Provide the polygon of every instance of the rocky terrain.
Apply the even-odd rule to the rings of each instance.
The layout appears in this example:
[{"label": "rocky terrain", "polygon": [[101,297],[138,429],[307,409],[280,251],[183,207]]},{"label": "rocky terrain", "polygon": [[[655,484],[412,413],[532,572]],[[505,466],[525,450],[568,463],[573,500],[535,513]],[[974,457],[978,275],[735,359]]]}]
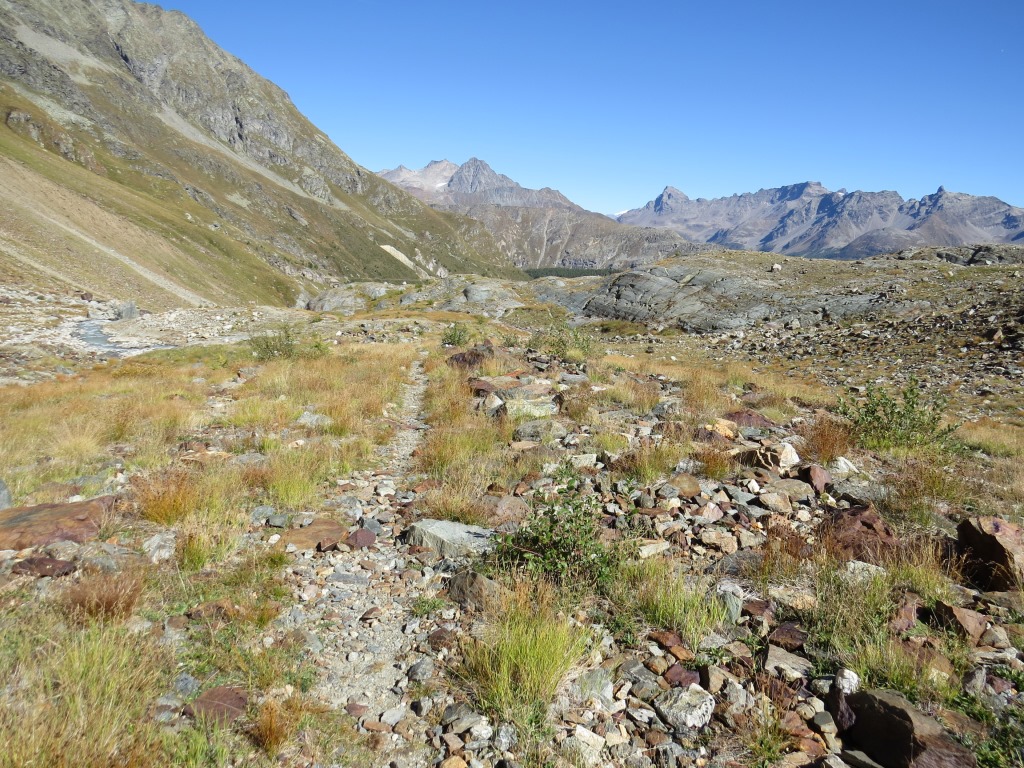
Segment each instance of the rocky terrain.
[{"label": "rocky terrain", "polygon": [[941,189],[918,200],[905,200],[896,192],[829,191],[816,181],[713,199],[691,199],[675,187],[668,187],[648,205],[619,215],[619,221],[632,225],[665,227],[694,242],[706,242],[732,248],[823,258],[855,259],[924,246],[960,246],[982,243],[1020,243],[1024,237],[1024,211],[992,197],[976,196]]},{"label": "rocky terrain", "polygon": [[448,161],[434,161],[418,171],[401,166],[394,170],[379,172],[382,177],[437,208],[461,213],[483,223],[507,258],[522,268],[623,268],[652,262],[675,255],[695,253],[707,248],[667,231],[645,227],[622,226],[605,215],[584,210],[557,191],[547,188],[539,190],[526,189],[508,177],[497,173],[481,160],[473,158],[460,166]]},{"label": "rocky terrain", "polygon": [[[930,502],[927,527],[910,526],[895,492],[906,467],[896,455],[847,443],[840,455],[827,455],[815,426],[829,423],[827,387],[788,394],[767,377],[706,379],[722,351],[773,356],[771,369],[795,351],[824,365],[875,338],[913,338],[900,319],[868,320],[841,353],[833,332],[822,351],[799,329],[758,325],[745,335],[592,339],[537,328],[530,344],[439,347],[447,310],[420,310],[395,319],[385,307],[352,320],[301,311],[275,316],[322,343],[347,346],[314,364],[343,367],[363,350],[409,361],[392,401],[368,416],[392,428],[360,469],[332,471],[301,504],[251,497],[238,508],[239,538],[190,577],[200,587],[165,601],[160,590],[110,625],[143,648],[165,648],[174,658],[138,715],[176,744],[210,721],[217,752],[192,764],[432,766],[805,766],[1010,765],[1020,758],[1024,687],[1023,530],[1019,526],[1024,487],[988,490],[984,513],[948,495]],[[138,465],[128,445],[91,480],[95,495],[81,496],[84,480],[56,482],[25,495],[25,467],[0,466],[11,486],[0,512],[0,570],[5,606],[0,622],[33,626],[25,605],[62,606],[99,578],[129,581],[141,566],[153,584],[189,569],[189,513],[178,524],[154,524],[152,482],[187,467],[196,482],[332,442],[330,410],[301,394],[299,416],[259,428],[260,442],[240,419],[259,392],[281,393],[290,362],[216,361],[237,328],[265,310],[188,310],[116,321],[138,334],[164,327],[163,342],[198,344],[190,367],[164,373],[204,417],[173,437],[159,471]],[[536,613],[579,637],[580,647],[542,707],[542,725],[489,699],[478,649],[501,654],[503,615],[517,615],[516,581],[559,588],[558,613]],[[961,334],[978,313],[997,312],[1000,343],[960,364],[980,373],[1000,364],[1019,382],[1021,316],[980,304],[947,322],[950,337]],[[475,486],[463,506],[451,506],[462,463],[437,464],[450,435],[493,433],[493,443],[473,439]],[[80,372],[68,367],[66,385],[86,387],[96,375],[127,382],[161,361],[161,352]],[[903,363],[877,348],[873,374],[905,373]],[[0,729],[14,725],[8,714],[23,686],[0,691]],[[546,520],[562,520],[561,533],[536,550]],[[481,333],[523,340],[520,328],[484,326]],[[130,307],[87,306],[95,317],[131,314]],[[286,728],[288,707],[301,707],[305,726]],[[214,652],[224,645],[253,659],[242,664]],[[23,662],[10,668],[25,682],[34,679]],[[25,742],[14,738],[14,759],[24,759]],[[595,557],[613,571],[590,570]],[[127,730],[112,737],[126,750]]]},{"label": "rocky terrain", "polygon": [[357,165],[299,113],[285,93],[215,45],[183,14],[125,0],[68,1],[55,3],[0,3],[0,199],[5,221],[0,257],[4,274],[37,281],[42,276],[108,298],[131,286],[141,307],[160,309],[181,304],[261,302],[289,305],[303,287],[326,287],[333,281],[374,278],[400,281],[455,272],[516,275],[480,224],[454,214],[437,212]]}]

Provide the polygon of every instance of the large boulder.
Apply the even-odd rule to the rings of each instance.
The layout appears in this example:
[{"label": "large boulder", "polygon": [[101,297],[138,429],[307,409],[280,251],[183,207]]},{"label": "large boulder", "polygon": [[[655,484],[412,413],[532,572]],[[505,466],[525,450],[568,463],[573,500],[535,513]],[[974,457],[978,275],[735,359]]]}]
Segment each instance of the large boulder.
[{"label": "large boulder", "polygon": [[1020,589],[1024,582],[1024,527],[993,517],[979,517],[965,520],[958,526],[958,549],[965,560],[967,573],[976,584],[984,589],[996,591],[1010,591]]},{"label": "large boulder", "polygon": [[421,546],[435,551],[440,555],[446,557],[471,556],[483,553],[492,547],[493,530],[443,520],[425,519],[413,523],[409,528],[406,535],[407,543],[411,546]]},{"label": "large boulder", "polygon": [[854,724],[844,735],[845,742],[859,748],[884,768],[976,768],[977,763],[973,754],[951,738],[937,721],[923,713],[898,693],[885,690],[867,690],[850,695],[846,700],[855,716]]},{"label": "large boulder", "polygon": [[101,522],[111,514],[114,501],[113,496],[104,496],[87,501],[6,508],[0,512],[0,549],[16,550],[45,545],[64,540],[82,543],[95,538],[98,534]]}]

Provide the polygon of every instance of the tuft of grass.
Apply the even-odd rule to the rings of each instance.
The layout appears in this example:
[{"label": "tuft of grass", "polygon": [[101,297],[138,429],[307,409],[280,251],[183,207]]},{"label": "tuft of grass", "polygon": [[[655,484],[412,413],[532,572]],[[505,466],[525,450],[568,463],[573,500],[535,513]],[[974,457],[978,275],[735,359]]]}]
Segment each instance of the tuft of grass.
[{"label": "tuft of grass", "polygon": [[684,450],[680,445],[669,440],[664,439],[657,442],[645,440],[636,448],[622,455],[614,465],[614,469],[628,477],[644,483],[649,483],[672,472],[683,455]]},{"label": "tuft of grass", "polygon": [[249,732],[253,742],[270,757],[276,757],[282,747],[296,736],[309,704],[300,696],[293,695],[282,701],[271,698],[266,699],[257,710],[252,727]]},{"label": "tuft of grass", "polygon": [[782,726],[778,718],[774,716],[768,716],[763,719],[751,733],[747,742],[747,748],[753,761],[750,764],[751,768],[774,768],[791,747],[792,739]]},{"label": "tuft of grass", "polygon": [[696,450],[692,457],[702,465],[704,475],[714,480],[723,480],[736,470],[737,466],[735,458],[727,451],[710,446],[706,446]]},{"label": "tuft of grass", "polygon": [[160,761],[159,731],[148,715],[149,706],[169,688],[169,670],[174,669],[168,651],[146,635],[131,634],[121,625],[104,621],[90,622],[72,630],[64,630],[53,615],[37,611],[21,611],[3,618],[0,664],[8,684],[0,693],[0,743],[4,743],[0,766],[46,765],[60,768],[83,765],[96,766],[150,765]]},{"label": "tuft of grass", "polygon": [[103,572],[87,574],[77,583],[67,588],[62,596],[62,603],[67,613],[77,621],[86,622],[91,620],[108,621],[116,621],[125,619],[133,613],[143,590],[143,579],[140,573],[127,571],[119,573],[109,573]]},{"label": "tuft of grass", "polygon": [[482,641],[470,641],[463,647],[463,660],[458,673],[481,706],[501,720],[514,722],[522,727],[537,726],[538,715],[542,718],[568,672],[586,653],[590,639],[586,630],[558,613],[553,590],[542,582],[536,584],[522,583],[495,618]]},{"label": "tuft of grass", "polygon": [[697,649],[703,639],[723,624],[727,615],[725,606],[713,591],[710,583],[687,578],[676,571],[670,559],[653,558],[648,560],[629,562],[622,565],[612,588],[612,599],[624,610],[639,613],[645,621],[656,627],[678,632],[687,648]]},{"label": "tuft of grass", "polygon": [[804,450],[809,457],[823,464],[830,464],[839,457],[848,454],[853,444],[853,437],[849,425],[844,422],[822,415],[799,431],[804,439]]},{"label": "tuft of grass", "polygon": [[914,456],[900,460],[895,470],[886,483],[887,492],[881,504],[882,511],[891,520],[902,527],[927,529],[935,527],[936,523],[951,513],[961,512],[973,503],[975,492],[966,478],[966,474],[948,461],[949,457],[936,452],[918,450]]}]

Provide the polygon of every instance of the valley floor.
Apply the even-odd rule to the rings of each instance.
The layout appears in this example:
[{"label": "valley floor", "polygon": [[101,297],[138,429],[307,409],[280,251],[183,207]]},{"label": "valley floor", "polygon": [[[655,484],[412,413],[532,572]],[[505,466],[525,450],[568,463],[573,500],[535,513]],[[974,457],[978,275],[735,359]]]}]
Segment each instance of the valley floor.
[{"label": "valley floor", "polygon": [[[927,332],[911,323],[684,337],[615,323],[580,328],[416,310],[350,316],[254,307],[180,310],[107,324],[124,306],[10,292],[0,308],[13,332],[0,348],[0,680],[0,765],[577,766],[866,766],[1024,764],[1024,471],[1024,440],[1015,339],[957,353],[947,347],[974,314]],[[107,338],[77,332],[91,312]]]}]

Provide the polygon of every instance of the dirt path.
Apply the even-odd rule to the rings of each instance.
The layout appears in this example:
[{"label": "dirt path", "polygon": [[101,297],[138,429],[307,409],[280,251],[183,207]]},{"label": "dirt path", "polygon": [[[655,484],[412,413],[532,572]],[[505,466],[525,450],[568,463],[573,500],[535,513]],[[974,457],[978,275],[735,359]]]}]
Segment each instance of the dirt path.
[{"label": "dirt path", "polygon": [[412,453],[422,440],[420,416],[427,382],[421,359],[416,361],[404,390],[399,413],[394,417],[399,425],[391,442],[380,449],[380,469],[354,473],[342,480],[343,493],[328,500],[338,512],[333,517],[376,535],[371,546],[326,554],[296,553],[291,569],[299,603],[293,607],[288,618],[303,630],[320,672],[312,693],[333,708],[344,709],[359,719],[364,728],[372,733],[379,722],[395,728],[395,732],[381,733],[376,744],[382,766],[399,756],[403,768],[428,765],[430,756],[420,737],[406,742],[400,722],[409,714],[403,701],[409,667],[422,657],[415,650],[418,621],[411,612],[412,604],[432,586],[434,576],[429,569],[411,570],[389,527],[396,518],[399,504],[411,484],[409,473]]}]

